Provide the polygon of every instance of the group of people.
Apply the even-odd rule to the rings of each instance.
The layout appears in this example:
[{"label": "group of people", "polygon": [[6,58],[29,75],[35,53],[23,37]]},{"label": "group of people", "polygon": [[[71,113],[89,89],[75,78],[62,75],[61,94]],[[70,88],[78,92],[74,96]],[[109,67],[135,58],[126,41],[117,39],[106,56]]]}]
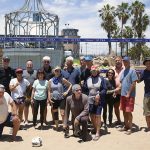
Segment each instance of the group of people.
[{"label": "group of people", "polygon": [[[71,113],[71,121],[73,129],[73,135],[77,137],[81,137],[83,141],[88,141],[88,123],[92,124],[93,128],[91,131],[94,135],[93,140],[96,141],[100,138],[100,129],[102,125],[102,120],[105,127],[112,127],[113,123],[113,108],[117,119],[114,125],[123,125],[120,116],[120,110],[123,110],[123,121],[124,125],[119,131],[124,131],[128,135],[132,133],[132,122],[133,118],[132,113],[134,109],[135,99],[135,91],[136,83],[139,82],[144,81],[145,85],[145,91],[143,103],[144,110],[144,114],[146,118],[147,126],[147,131],[150,131],[150,57],[146,58],[143,63],[147,68],[140,74],[130,67],[130,58],[126,57],[122,58],[118,56],[115,59],[115,66],[110,68],[106,72],[106,77],[102,77],[100,74],[100,68],[92,63],[92,57],[88,56],[84,56],[80,57],[80,67],[77,68],[73,66],[73,57],[67,57],[63,67],[57,66],[52,68],[50,63],[52,59],[48,56],[44,56],[42,60],[43,65],[41,69],[35,70],[33,68],[33,64],[32,60],[27,60],[26,65],[26,69],[18,68],[14,71],[9,65],[10,60],[6,55],[3,59],[3,65],[0,69],[0,136],[1,138],[4,126],[8,126],[13,128],[12,136],[14,141],[21,124],[19,123],[24,122],[24,126],[28,125],[29,106],[31,105],[33,117],[33,125],[36,130],[37,126],[37,120],[38,110],[40,106],[40,128],[43,129],[43,125],[47,125],[47,105],[50,103],[51,109],[52,120],[57,131],[59,128],[59,111],[60,113],[66,138],[70,137],[69,128],[70,111]],[[9,103],[12,108],[12,112],[9,114],[8,107]],[[107,122],[108,119],[109,125]]]}]

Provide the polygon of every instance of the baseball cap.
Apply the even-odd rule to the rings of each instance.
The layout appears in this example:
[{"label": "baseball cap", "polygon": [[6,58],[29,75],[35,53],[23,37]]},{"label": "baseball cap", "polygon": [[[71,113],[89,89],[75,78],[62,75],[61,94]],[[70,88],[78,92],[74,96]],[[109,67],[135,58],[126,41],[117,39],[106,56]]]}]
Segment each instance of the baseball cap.
[{"label": "baseball cap", "polygon": [[85,61],[92,61],[93,58],[90,56],[85,56]]},{"label": "baseball cap", "polygon": [[130,58],[127,56],[126,55],[123,59],[123,61],[130,61]]},{"label": "baseball cap", "polygon": [[53,69],[56,70],[61,70],[61,67],[57,66]]},{"label": "baseball cap", "polygon": [[11,59],[7,56],[5,56],[4,55],[3,60],[9,60]]},{"label": "baseball cap", "polygon": [[21,68],[17,68],[15,72],[18,73],[23,73],[23,69]]},{"label": "baseball cap", "polygon": [[146,57],[143,62],[143,64],[144,66],[146,62],[149,61],[150,61],[150,57]]},{"label": "baseball cap", "polygon": [[81,89],[81,86],[78,84],[76,84],[72,86],[72,92],[74,93],[76,91]]}]

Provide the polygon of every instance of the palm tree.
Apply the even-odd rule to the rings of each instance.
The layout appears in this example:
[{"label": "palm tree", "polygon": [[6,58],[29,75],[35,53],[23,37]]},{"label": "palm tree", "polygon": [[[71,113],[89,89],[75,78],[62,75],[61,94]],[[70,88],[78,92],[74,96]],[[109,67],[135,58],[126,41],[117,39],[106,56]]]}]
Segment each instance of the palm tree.
[{"label": "palm tree", "polygon": [[[126,38],[133,38],[134,32],[133,34],[133,29],[129,26],[125,26],[125,29],[123,29],[122,34],[123,37]],[[127,47],[126,55],[128,56],[129,43],[128,42],[126,43]]]},{"label": "palm tree", "polygon": [[[121,39],[123,36],[123,32],[122,34],[124,25],[124,23],[125,25],[130,16],[130,8],[128,4],[129,3],[123,3],[122,1],[121,5],[118,5],[116,10],[116,14],[118,17],[118,18],[121,22]],[[123,46],[121,41],[121,57],[123,53]]]},{"label": "palm tree", "polygon": [[[102,20],[101,27],[103,27],[103,29],[107,32],[107,36],[109,40],[112,36],[112,34],[116,27],[117,26],[115,18],[115,7],[111,6],[108,4],[107,4],[100,10],[99,11],[99,16]],[[112,50],[111,43],[111,42],[108,42],[109,49],[109,53],[110,55]]]},{"label": "palm tree", "polygon": [[[120,29],[117,25],[113,33],[112,34],[112,38],[120,38]],[[115,50],[116,56],[118,55],[117,48],[117,41],[116,43],[116,52]]]},{"label": "palm tree", "polygon": [[[149,16],[146,14],[145,13],[145,6],[142,2],[136,1],[133,4],[132,2],[131,9],[131,13],[133,16],[132,20],[131,21],[133,28],[135,31],[136,35],[138,38],[142,38],[144,37],[144,33],[146,30],[150,22]],[[142,50],[142,45],[146,44],[144,43],[137,43],[137,46],[139,50]],[[143,51],[140,51],[138,56],[137,59],[139,59],[142,52]]]}]

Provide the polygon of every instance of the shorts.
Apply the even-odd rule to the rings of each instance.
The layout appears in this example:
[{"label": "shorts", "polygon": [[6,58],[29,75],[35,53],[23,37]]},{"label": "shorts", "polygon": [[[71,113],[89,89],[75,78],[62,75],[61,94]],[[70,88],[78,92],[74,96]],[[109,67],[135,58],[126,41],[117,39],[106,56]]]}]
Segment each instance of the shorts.
[{"label": "shorts", "polygon": [[25,99],[25,106],[27,107],[31,105],[31,99]]},{"label": "shorts", "polygon": [[150,116],[150,97],[144,97],[143,104],[143,115],[146,116]]},{"label": "shorts", "polygon": [[65,109],[66,101],[65,99],[61,100],[51,100],[55,103],[53,103],[53,107],[51,108],[55,109],[58,109],[59,108],[64,110]]},{"label": "shorts", "polygon": [[90,114],[101,115],[102,109],[103,107],[100,105],[89,104],[89,112]]},{"label": "shorts", "polygon": [[127,112],[133,112],[134,108],[135,98],[133,97],[126,98],[125,96],[121,96],[120,103],[120,110]]},{"label": "shorts", "polygon": [[5,122],[1,124],[0,125],[0,137],[2,134],[4,126],[11,127],[13,127],[13,117],[11,113],[9,113],[7,118]]},{"label": "shorts", "polygon": [[114,99],[114,104],[120,102],[121,95],[119,94],[118,93]]}]

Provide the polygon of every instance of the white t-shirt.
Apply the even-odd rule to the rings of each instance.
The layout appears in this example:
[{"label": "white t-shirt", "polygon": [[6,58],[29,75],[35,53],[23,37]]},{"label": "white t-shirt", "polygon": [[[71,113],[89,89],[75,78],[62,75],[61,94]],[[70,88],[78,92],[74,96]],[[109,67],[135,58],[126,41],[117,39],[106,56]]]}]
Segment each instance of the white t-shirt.
[{"label": "white t-shirt", "polygon": [[9,112],[8,111],[8,105],[13,102],[13,100],[10,95],[6,92],[4,92],[4,96],[1,98],[0,99],[0,124],[4,123],[6,120]]},{"label": "white t-shirt", "polygon": [[[27,88],[30,84],[28,80],[26,79],[22,79],[22,83],[21,81],[20,85],[18,85],[12,92],[11,90],[11,95],[14,100],[16,100],[18,99],[16,98],[23,97],[25,92]],[[15,79],[11,79],[10,84],[11,85],[16,85],[17,81],[18,83],[17,78],[13,78]]]}]

